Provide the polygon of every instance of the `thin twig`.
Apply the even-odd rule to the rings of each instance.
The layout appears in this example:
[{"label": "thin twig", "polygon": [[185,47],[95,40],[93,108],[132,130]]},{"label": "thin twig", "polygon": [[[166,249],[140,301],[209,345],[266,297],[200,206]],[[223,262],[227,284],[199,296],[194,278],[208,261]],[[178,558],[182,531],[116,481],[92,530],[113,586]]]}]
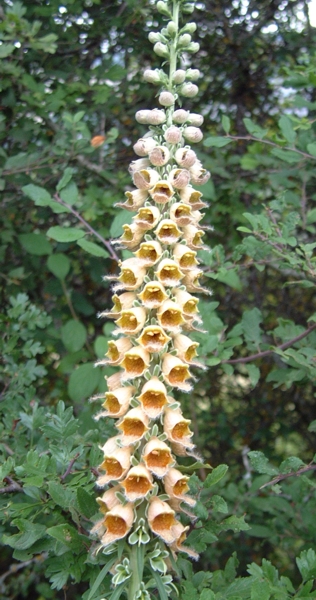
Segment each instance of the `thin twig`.
[{"label": "thin twig", "polygon": [[226,360],[222,361],[223,364],[230,364],[247,363],[252,361],[269,355],[274,353],[278,350],[284,350],[288,348],[308,335],[314,330],[316,329],[316,323],[315,323],[299,335],[289,341],[282,344],[271,349],[256,353],[250,356],[236,359]]},{"label": "thin twig", "polygon": [[5,487],[1,488],[0,489],[0,494],[7,493],[21,492],[24,489],[18,483],[14,481],[11,477],[8,476],[4,478],[4,481],[8,482],[10,484]]},{"label": "thin twig", "polygon": [[74,457],[70,462],[65,472],[64,473],[60,478],[61,481],[65,481],[63,480],[69,475],[74,464],[78,457],[79,457],[80,453],[77,453]]},{"label": "thin twig", "polygon": [[302,468],[297,470],[297,471],[285,474],[280,474],[270,481],[262,485],[259,489],[262,489],[268,486],[277,484],[279,482],[290,477],[295,476],[299,476],[309,471],[313,471],[316,470],[316,465],[309,465]]},{"label": "thin twig", "polygon": [[244,136],[239,136],[227,135],[224,137],[227,137],[233,140],[238,141],[240,140],[251,141],[261,142],[267,145],[269,145],[283,150],[287,150],[295,152],[301,155],[306,158],[316,160],[316,157],[310,154],[300,150],[294,147],[282,146],[282,147],[278,144],[271,141],[258,138],[250,135]]},{"label": "thin twig", "polygon": [[2,584],[7,577],[14,574],[18,571],[25,568],[26,567],[35,562],[38,563],[43,561],[47,558],[48,554],[47,552],[43,552],[42,554],[34,556],[32,559],[18,563],[16,563],[12,564],[6,572],[1,575],[0,580],[0,584]]},{"label": "thin twig", "polygon": [[110,254],[112,259],[118,262],[120,260],[118,256],[114,250],[110,242],[104,239],[82,216],[70,205],[66,203],[60,198],[58,194],[55,194],[54,197],[57,202],[68,209],[85,227],[91,233],[96,236],[107,249]]}]

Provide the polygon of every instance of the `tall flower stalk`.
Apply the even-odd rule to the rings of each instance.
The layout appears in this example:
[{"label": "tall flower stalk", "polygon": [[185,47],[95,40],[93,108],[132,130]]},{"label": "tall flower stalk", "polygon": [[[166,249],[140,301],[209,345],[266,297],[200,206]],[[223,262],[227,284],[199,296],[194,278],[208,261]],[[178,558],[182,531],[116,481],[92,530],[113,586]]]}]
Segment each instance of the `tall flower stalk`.
[{"label": "tall flower stalk", "polygon": [[[196,359],[198,344],[190,339],[190,333],[199,328],[201,322],[195,292],[205,291],[199,283],[201,273],[196,252],[202,247],[201,209],[205,206],[200,192],[193,187],[205,183],[209,177],[190,145],[200,141],[203,136],[200,127],[204,118],[181,107],[184,99],[193,97],[199,92],[195,82],[200,76],[199,70],[177,66],[184,54],[197,52],[200,46],[191,40],[191,35],[196,29],[195,23],[188,23],[180,28],[181,13],[192,13],[193,4],[179,0],[157,1],[157,8],[168,21],[160,33],[149,33],[155,52],[169,67],[169,73],[159,69],[145,71],[143,79],[160,87],[158,108],[141,110],[136,113],[137,122],[148,127],[148,131],[133,146],[138,158],[129,165],[135,189],[126,193],[126,201],[118,204],[126,210],[135,212],[132,224],[123,225],[124,233],[116,243],[132,252],[132,256],[122,261],[114,285],[113,309],[102,314],[114,320],[117,327],[104,360],[98,363],[121,367],[119,371],[107,378],[108,390],[103,397],[103,409],[96,418],[109,417],[116,419],[117,435],[107,440],[102,449],[104,455],[97,484],[106,490],[98,499],[103,518],[93,527],[100,540],[100,549],[106,554],[114,554],[112,563],[113,585],[125,587],[128,600],[150,600],[150,588],[156,586],[157,574],[167,596],[172,592],[172,565],[181,551],[196,559],[196,552],[185,544],[187,529],[178,517],[182,511],[190,516],[196,500],[188,495],[188,480],[177,463],[177,458],[195,454],[189,420],[185,418],[175,395],[179,391],[189,392],[192,388],[192,368],[203,366]],[[146,585],[146,570],[154,576]]]}]

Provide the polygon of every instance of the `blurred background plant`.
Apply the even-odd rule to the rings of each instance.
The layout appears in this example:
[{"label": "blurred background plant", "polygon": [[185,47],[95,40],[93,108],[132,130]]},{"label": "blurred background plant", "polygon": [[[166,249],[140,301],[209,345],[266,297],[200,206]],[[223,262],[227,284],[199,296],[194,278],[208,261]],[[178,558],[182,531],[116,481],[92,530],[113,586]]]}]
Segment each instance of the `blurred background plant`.
[{"label": "blurred background plant", "polygon": [[[135,110],[152,106],[152,88],[143,84],[140,66],[154,66],[148,32],[162,25],[162,18],[146,0],[105,3],[88,0],[13,3],[5,0],[0,15],[1,90],[0,94],[1,178],[1,380],[0,467],[1,555],[0,595],[6,600],[28,598],[97,600],[110,594],[109,580],[90,550],[89,531],[97,511],[94,468],[102,457],[97,445],[114,433],[109,423],[93,422],[94,406],[87,403],[90,395],[104,391],[104,373],[94,368],[95,357],[103,358],[114,325],[97,320],[96,313],[110,308],[111,289],[101,277],[117,270],[117,255],[109,241],[119,235],[128,215],[114,207],[132,185],[126,168],[134,156],[132,146],[141,132],[134,119]],[[204,555],[196,566],[181,558],[183,600],[315,598],[316,557],[315,552],[315,432],[316,320],[315,289],[316,249],[315,138],[316,81],[315,30],[309,23],[307,1],[212,1],[197,3],[194,14],[201,51],[193,61],[203,74],[200,96],[191,105],[205,116],[203,151],[198,154],[213,178],[201,190],[209,205],[204,222],[215,228],[205,234],[211,251],[200,253],[214,298],[200,300],[206,335],[196,334],[208,371],[200,377],[190,397],[183,395],[184,411],[192,420],[199,452],[215,469],[223,460],[230,468],[201,474],[202,483],[193,476],[191,486],[200,497],[197,523],[188,540]],[[209,510],[218,524],[208,521]]]}]

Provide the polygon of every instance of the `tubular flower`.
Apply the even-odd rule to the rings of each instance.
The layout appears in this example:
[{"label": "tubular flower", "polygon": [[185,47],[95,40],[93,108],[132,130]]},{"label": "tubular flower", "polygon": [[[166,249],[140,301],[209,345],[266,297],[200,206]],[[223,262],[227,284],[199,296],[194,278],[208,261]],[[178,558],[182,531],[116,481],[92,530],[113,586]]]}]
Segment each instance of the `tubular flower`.
[{"label": "tubular flower", "polygon": [[[171,0],[157,2],[157,9],[171,16],[162,36],[151,31],[149,38],[154,45],[154,50],[170,67],[169,77],[160,69],[145,71],[145,81],[160,85],[157,96],[159,107],[150,110],[145,108],[136,112],[136,120],[149,130],[133,145],[136,157],[129,167],[133,188],[125,192],[126,200],[118,203],[119,207],[135,213],[131,223],[124,224],[122,236],[114,242],[133,255],[119,262],[120,274],[106,277],[114,282],[113,308],[99,315],[115,320],[114,340],[109,341],[107,354],[98,364],[119,368],[118,372],[106,377],[107,391],[93,398],[102,400],[102,409],[95,418],[108,417],[114,418],[117,434],[102,446],[103,458],[97,485],[109,487],[98,500],[103,517],[93,528],[104,548],[124,538],[119,547],[124,557],[133,552],[133,548],[157,538],[164,553],[176,557],[178,552],[185,552],[196,559],[196,552],[184,545],[187,530],[176,517],[179,512],[185,511],[189,517],[194,517],[188,510],[197,503],[189,494],[188,478],[176,458],[194,456],[193,434],[174,393],[191,391],[193,378],[189,367],[204,367],[196,360],[198,344],[188,336],[201,323],[195,291],[205,292],[199,281],[204,272],[199,268],[197,251],[204,248],[202,239],[208,229],[199,224],[203,216],[200,210],[207,206],[202,200],[202,193],[193,187],[207,182],[209,175],[189,145],[202,139],[201,125],[204,118],[181,107],[182,100],[193,97],[199,89],[193,83],[200,75],[196,69],[176,68],[177,57],[188,51],[193,54],[198,45],[190,39],[196,24],[190,23],[184,32],[179,29],[179,12],[188,4],[178,0],[173,0],[172,6],[178,8],[170,12]],[[127,599],[143,598],[142,587],[132,584]],[[164,567],[166,573],[170,561],[166,560]]]}]

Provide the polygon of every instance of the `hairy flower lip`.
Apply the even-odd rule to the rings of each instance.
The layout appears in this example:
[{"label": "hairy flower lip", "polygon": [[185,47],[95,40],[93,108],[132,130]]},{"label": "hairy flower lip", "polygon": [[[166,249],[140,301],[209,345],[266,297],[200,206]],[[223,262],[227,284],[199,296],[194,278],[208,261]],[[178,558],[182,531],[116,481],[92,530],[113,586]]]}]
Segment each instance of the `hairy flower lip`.
[{"label": "hairy flower lip", "polygon": [[135,254],[140,261],[142,265],[146,266],[146,267],[154,265],[160,258],[162,254],[162,248],[159,242],[154,240],[149,242],[143,242]]},{"label": "hairy flower lip", "polygon": [[112,296],[113,308],[109,311],[104,311],[98,314],[98,317],[117,318],[119,317],[122,310],[132,308],[133,304],[136,299],[136,294],[132,292],[125,292],[120,295],[115,294]]},{"label": "hairy flower lip", "polygon": [[113,366],[119,365],[125,354],[132,346],[131,341],[126,338],[122,338],[115,341],[111,339],[108,343],[108,350],[105,356],[107,356],[107,359],[101,359],[96,362],[96,366],[100,365],[109,364]]},{"label": "hairy flower lip", "polygon": [[186,503],[191,506],[195,506],[196,500],[191,497],[186,495],[189,490],[188,482],[190,478],[183,475],[178,469],[171,467],[167,473],[164,478],[164,485],[166,493],[172,498],[170,499],[175,498]]},{"label": "hairy flower lip", "polygon": [[167,391],[165,386],[157,377],[153,377],[148,381],[146,382],[142,388],[141,393],[138,397],[144,411],[151,419],[155,419],[161,415],[165,407],[168,403]]},{"label": "hairy flower lip", "polygon": [[181,551],[189,555],[193,560],[198,560],[199,556],[195,551],[188,547],[183,545],[186,538],[186,532],[190,528],[187,526],[183,526],[180,522],[176,522],[178,523],[174,526],[174,533],[176,537],[176,541],[172,543],[170,547],[174,554]]},{"label": "hairy flower lip", "polygon": [[188,225],[194,221],[195,217],[192,212],[192,208],[188,204],[180,202],[176,202],[178,203],[173,204],[170,210],[170,219],[175,222],[178,226],[182,227]]},{"label": "hairy flower lip", "polygon": [[164,412],[164,431],[168,438],[168,440],[186,448],[193,448],[194,446],[191,441],[191,437],[193,436],[193,432],[189,428],[190,420],[184,418],[181,409],[174,409],[166,408]]},{"label": "hairy flower lip", "polygon": [[151,353],[160,352],[166,345],[171,339],[160,326],[156,325],[152,325],[144,328],[141,334],[137,339],[137,343]]},{"label": "hairy flower lip", "polygon": [[153,480],[152,476],[150,472],[145,465],[139,464],[140,465],[131,468],[127,474],[126,478],[121,483],[121,485],[124,489],[125,495],[127,499],[132,502],[140,498],[144,498],[147,494],[153,487]]},{"label": "hairy flower lip", "polygon": [[190,249],[197,250],[206,249],[208,248],[202,244],[201,239],[205,234],[204,230],[199,229],[190,223],[189,225],[183,227],[183,237],[186,241],[186,242]]},{"label": "hairy flower lip", "polygon": [[149,190],[159,179],[159,175],[156,170],[149,168],[145,169],[142,169],[133,173],[133,181],[136,187],[141,190]]},{"label": "hairy flower lip", "polygon": [[129,448],[120,447],[116,442],[121,441],[120,435],[109,439],[102,448],[104,455],[104,459],[99,468],[107,473],[98,478],[97,484],[101,487],[112,481],[119,481],[124,477],[130,467],[131,451]]},{"label": "hairy flower lip", "polygon": [[174,333],[178,332],[181,326],[185,321],[182,312],[182,308],[175,302],[169,299],[168,299],[159,306],[157,313],[157,317],[158,321],[162,328],[166,330]]},{"label": "hairy flower lip", "polygon": [[105,393],[105,401],[102,405],[105,410],[97,414],[93,419],[98,420],[102,417],[110,417],[117,418],[123,416],[127,411],[129,407],[130,401],[134,394],[135,390],[135,386],[127,386],[118,388],[114,391],[109,391]]},{"label": "hairy flower lip", "polygon": [[174,463],[174,459],[172,456],[171,451],[169,447],[166,443],[161,441],[156,437],[152,437],[148,443],[144,446],[142,457],[145,463],[148,470],[158,477],[161,478],[166,475],[169,469]]},{"label": "hairy flower lip", "polygon": [[171,259],[167,258],[162,260],[159,264],[155,274],[157,278],[163,285],[171,287],[178,285],[180,285],[181,281],[184,277],[184,273],[180,270],[179,266],[176,262]]},{"label": "hairy flower lip", "polygon": [[181,308],[183,315],[185,319],[192,319],[201,322],[201,318],[199,316],[198,304],[199,300],[186,291],[185,290],[174,288],[172,292],[176,302]]},{"label": "hairy flower lip", "polygon": [[171,245],[177,242],[182,234],[181,230],[179,229],[177,225],[173,220],[169,219],[164,219],[160,221],[160,222],[155,232],[156,236],[161,243]]},{"label": "hairy flower lip", "polygon": [[170,385],[184,391],[190,391],[192,386],[185,381],[191,377],[189,370],[188,365],[181,360],[177,357],[167,353],[163,355],[162,372],[164,379],[168,385]]},{"label": "hairy flower lip", "polygon": [[160,282],[156,281],[152,281],[145,284],[145,285],[142,291],[138,296],[138,297],[142,302],[145,307],[151,309],[158,308],[168,297],[165,291],[164,287]]},{"label": "hairy flower lip", "polygon": [[148,197],[148,194],[146,190],[137,189],[132,191],[126,191],[125,194],[126,198],[127,198],[125,202],[119,202],[115,204],[115,207],[119,207],[125,209],[129,211],[134,211],[141,207],[145,202]]},{"label": "hairy flower lip", "polygon": [[207,203],[206,203],[201,200],[202,194],[200,191],[194,189],[192,186],[188,185],[184,189],[180,190],[180,197],[182,202],[189,205],[193,210],[197,210],[201,208],[207,207]]},{"label": "hairy flower lip", "polygon": [[127,505],[118,504],[111,509],[106,515],[104,521],[104,525],[106,529],[106,533],[102,536],[101,541],[102,545],[105,547],[117,540],[124,538],[130,530],[134,521],[134,512],[132,504],[125,504]]},{"label": "hairy flower lip", "polygon": [[120,263],[120,267],[121,271],[119,277],[117,278],[120,283],[113,288],[117,290],[121,288],[132,291],[139,288],[143,282],[144,278],[146,274],[146,269],[142,266],[137,258],[128,258]]},{"label": "hairy flower lip", "polygon": [[145,349],[140,346],[133,346],[130,350],[126,352],[123,360],[121,361],[120,366],[124,368],[124,372],[122,376],[123,380],[133,379],[133,378],[141,376],[148,367],[150,362],[150,355]]},{"label": "hairy flower lip", "polygon": [[160,537],[168,544],[175,542],[177,536],[176,535],[175,526],[177,522],[175,518],[175,513],[171,507],[165,502],[156,497],[150,499],[148,511],[148,522],[152,531]]},{"label": "hairy flower lip", "polygon": [[113,242],[112,242],[131,250],[138,246],[142,240],[144,235],[144,231],[134,223],[130,225],[126,224],[122,226],[124,232],[122,236]]},{"label": "hairy flower lip", "polygon": [[148,430],[149,419],[145,412],[139,407],[131,409],[127,412],[116,427],[122,431],[121,436],[121,442],[124,447],[135,443],[141,439],[145,434]]},{"label": "hairy flower lip", "polygon": [[133,335],[139,332],[144,326],[145,322],[147,318],[147,314],[145,308],[141,307],[134,307],[126,310],[122,310],[119,318],[115,322],[119,328],[116,332],[120,333]]},{"label": "hairy flower lip", "polygon": [[158,180],[153,187],[149,189],[149,193],[152,198],[155,202],[163,205],[170,201],[174,194],[174,190],[172,186],[168,181],[164,180]]},{"label": "hairy flower lip", "polygon": [[149,207],[144,207],[140,208],[137,214],[133,218],[133,219],[138,227],[144,230],[150,230],[154,228],[157,224],[160,218],[160,212],[158,208],[154,206]]},{"label": "hairy flower lip", "polygon": [[182,244],[175,244],[173,251],[173,256],[175,260],[179,265],[180,269],[185,273],[190,270],[194,269],[198,263],[196,259],[196,251],[190,249],[186,246]]}]

